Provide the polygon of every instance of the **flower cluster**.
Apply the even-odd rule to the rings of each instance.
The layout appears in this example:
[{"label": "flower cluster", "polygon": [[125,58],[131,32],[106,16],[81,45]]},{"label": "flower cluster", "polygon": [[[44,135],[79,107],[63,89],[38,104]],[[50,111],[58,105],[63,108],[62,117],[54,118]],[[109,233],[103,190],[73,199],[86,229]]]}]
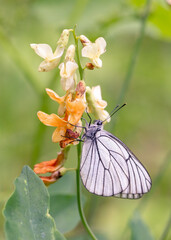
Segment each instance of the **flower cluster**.
[{"label": "flower cluster", "polygon": [[64,96],[60,97],[57,93],[50,89],[46,88],[47,93],[51,99],[58,103],[58,112],[49,114],[39,111],[37,114],[40,121],[47,126],[56,127],[52,135],[52,141],[59,144],[61,151],[57,154],[57,158],[51,160],[36,164],[34,170],[36,174],[44,174],[49,173],[49,176],[40,176],[46,185],[48,185],[54,182],[59,178],[64,175],[67,170],[64,166],[65,161],[67,157],[67,153],[71,145],[78,144],[78,139],[82,131],[82,123],[81,118],[86,109],[98,119],[104,120],[110,115],[104,110],[107,105],[106,101],[102,100],[100,86],[89,88],[85,83],[85,79],[80,79],[78,82],[77,71],[81,68],[83,72],[86,68],[91,70],[102,67],[102,61],[100,57],[106,50],[106,42],[103,37],[98,38],[93,44],[86,36],[82,35],[77,37],[73,34],[75,38],[79,39],[82,44],[82,57],[88,58],[91,62],[87,62],[84,68],[82,68],[80,61],[75,62],[75,52],[76,46],[72,44],[67,48],[63,62],[59,63],[62,57],[68,44],[70,33],[74,31],[73,29],[64,29],[57,43],[56,50],[53,52],[51,48],[48,44],[30,44],[31,47],[36,53],[38,55],[44,59],[39,66],[38,71],[45,72],[52,70],[58,66],[60,70],[61,84],[62,88],[65,92]]}]

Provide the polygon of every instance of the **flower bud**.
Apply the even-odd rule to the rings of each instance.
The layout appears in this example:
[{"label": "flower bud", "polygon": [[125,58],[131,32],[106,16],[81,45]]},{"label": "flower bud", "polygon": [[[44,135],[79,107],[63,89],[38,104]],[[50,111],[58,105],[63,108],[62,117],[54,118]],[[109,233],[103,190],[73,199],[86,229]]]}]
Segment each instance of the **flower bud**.
[{"label": "flower bud", "polygon": [[84,94],[86,90],[86,86],[84,81],[83,80],[79,82],[76,87],[76,96],[80,96],[80,97]]},{"label": "flower bud", "polygon": [[86,46],[92,42],[85,36],[84,35],[80,35],[80,40],[84,48],[84,46]]},{"label": "flower bud", "polygon": [[86,68],[90,70],[94,70],[95,66],[91,63],[86,63]]},{"label": "flower bud", "polygon": [[74,45],[70,45],[67,50],[65,57],[65,61],[74,61],[75,51],[75,46]]},{"label": "flower bud", "polygon": [[64,29],[60,37],[60,38],[57,43],[58,45],[62,45],[60,46],[65,48],[68,43],[69,38],[69,34],[70,30],[66,29]]}]

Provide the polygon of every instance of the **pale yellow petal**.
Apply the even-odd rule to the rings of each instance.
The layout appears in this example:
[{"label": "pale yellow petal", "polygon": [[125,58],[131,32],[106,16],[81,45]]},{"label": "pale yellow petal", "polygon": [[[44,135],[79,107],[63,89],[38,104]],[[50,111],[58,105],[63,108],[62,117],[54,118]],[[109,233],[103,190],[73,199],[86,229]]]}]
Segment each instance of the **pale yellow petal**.
[{"label": "pale yellow petal", "polygon": [[59,66],[60,72],[60,76],[63,78],[68,78],[72,76],[78,67],[77,63],[69,61],[65,62],[67,63],[61,63]]},{"label": "pale yellow petal", "polygon": [[38,55],[44,59],[48,58],[52,58],[53,57],[53,53],[51,47],[47,44],[30,44],[31,47],[36,53]]},{"label": "pale yellow petal", "polygon": [[104,38],[102,37],[98,37],[100,38],[96,39],[95,43],[97,44],[99,53],[100,55],[104,53],[106,50],[106,42]]},{"label": "pale yellow petal", "polygon": [[92,43],[90,44],[89,44],[82,49],[82,56],[85,57],[92,59],[93,59],[98,56],[98,49],[96,44]]},{"label": "pale yellow petal", "polygon": [[107,105],[107,102],[103,100],[96,100],[96,103],[97,107],[102,108],[100,109],[104,109]]},{"label": "pale yellow petal", "polygon": [[53,58],[59,58],[63,55],[64,49],[64,47],[62,47],[59,45],[58,45],[54,53]]},{"label": "pale yellow petal", "polygon": [[67,78],[61,78],[61,84],[64,91],[67,91],[71,89],[74,89],[75,83],[73,74],[71,77]]},{"label": "pale yellow petal", "polygon": [[65,61],[74,61],[75,50],[75,46],[73,44],[69,46],[66,53],[65,57]]},{"label": "pale yellow petal", "polygon": [[41,72],[47,72],[53,69],[58,66],[60,59],[61,58],[57,58],[57,59],[50,60],[52,61],[45,60],[42,62],[41,63],[39,66],[38,71]]},{"label": "pale yellow petal", "polygon": [[102,60],[99,58],[96,58],[92,59],[92,61],[93,65],[97,68],[101,68],[102,66]]}]

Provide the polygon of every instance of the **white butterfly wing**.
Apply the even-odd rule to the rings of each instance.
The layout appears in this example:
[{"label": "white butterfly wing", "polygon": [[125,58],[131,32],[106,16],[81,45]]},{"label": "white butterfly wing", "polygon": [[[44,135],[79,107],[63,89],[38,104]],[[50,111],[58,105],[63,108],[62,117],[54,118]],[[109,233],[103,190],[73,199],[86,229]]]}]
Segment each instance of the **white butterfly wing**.
[{"label": "white butterfly wing", "polygon": [[149,191],[151,187],[151,180],[149,175],[144,167],[134,155],[128,148],[128,147],[117,138],[108,132],[103,130],[97,132],[94,140],[87,138],[84,143],[82,152],[80,172],[82,181],[84,185],[90,192],[98,195],[107,196],[114,196],[124,198],[139,198],[145,193]]}]

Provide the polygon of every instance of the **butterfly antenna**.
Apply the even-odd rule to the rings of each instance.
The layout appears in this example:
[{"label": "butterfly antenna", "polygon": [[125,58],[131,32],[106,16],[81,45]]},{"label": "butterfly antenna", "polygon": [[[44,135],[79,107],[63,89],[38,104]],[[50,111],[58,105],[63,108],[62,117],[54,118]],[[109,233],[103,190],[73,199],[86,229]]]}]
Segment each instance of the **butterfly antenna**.
[{"label": "butterfly antenna", "polygon": [[107,118],[103,121],[102,122],[102,123],[106,121],[110,118],[118,111],[126,105],[126,103],[123,104],[123,105],[119,107],[119,105],[117,105],[114,109],[113,111],[112,109],[112,111]]},{"label": "butterfly antenna", "polygon": [[86,110],[85,110],[90,120],[89,125],[90,127],[92,120],[92,119],[88,112],[87,111],[87,107]]}]

